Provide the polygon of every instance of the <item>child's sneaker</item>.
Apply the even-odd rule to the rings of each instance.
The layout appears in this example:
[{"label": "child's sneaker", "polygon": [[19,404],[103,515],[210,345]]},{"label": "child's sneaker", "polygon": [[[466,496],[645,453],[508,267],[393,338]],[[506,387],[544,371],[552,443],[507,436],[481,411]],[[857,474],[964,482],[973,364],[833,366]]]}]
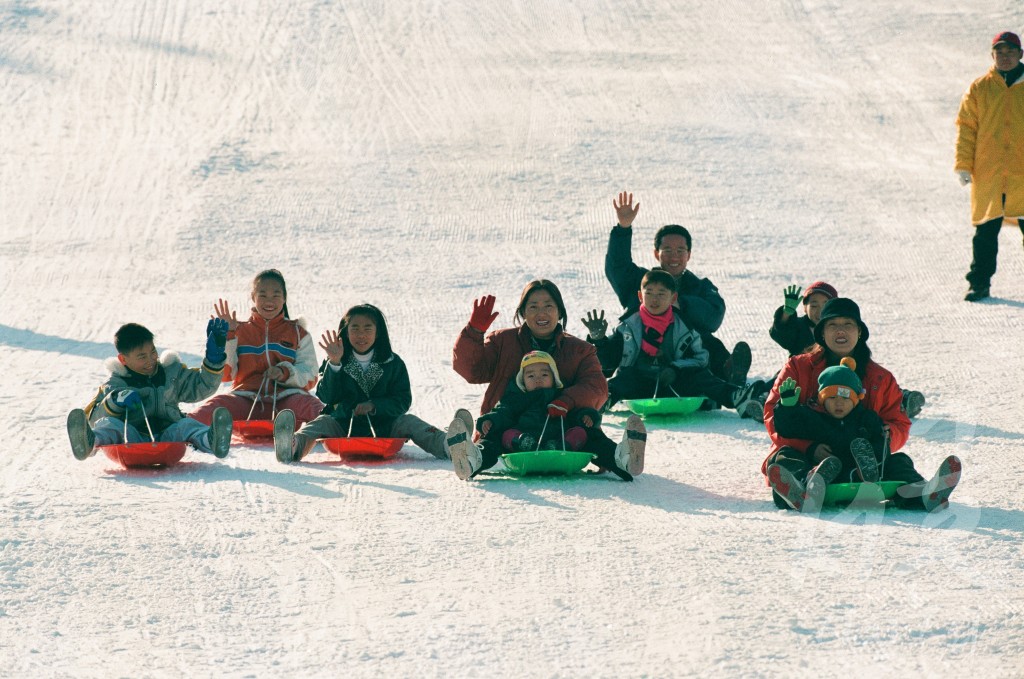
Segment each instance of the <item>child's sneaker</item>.
[{"label": "child's sneaker", "polygon": [[773,464],[768,467],[768,480],[769,484],[776,494],[782,498],[788,506],[797,511],[802,511],[806,489],[803,483],[787,469],[777,464]]},{"label": "child's sneaker", "polygon": [[66,426],[74,457],[78,460],[84,460],[93,455],[95,447],[95,435],[83,409],[74,409],[68,414]]},{"label": "child's sneaker", "polygon": [[948,507],[948,499],[960,480],[962,464],[959,458],[955,456],[948,456],[940,465],[936,473],[929,481],[925,483],[921,498],[926,511],[931,512]]},{"label": "child's sneaker", "polygon": [[274,439],[275,453],[278,461],[282,463],[290,463],[294,461],[294,455],[295,445],[294,446],[295,419],[294,412],[288,409],[284,409],[277,414],[274,420]]},{"label": "child's sneaker", "polygon": [[615,463],[619,469],[626,472],[632,477],[640,475],[643,471],[644,467],[646,440],[646,429],[641,418],[634,414],[628,418],[622,438],[615,451]]},{"label": "child's sneaker", "polygon": [[[466,431],[471,434],[474,430],[474,420],[471,413],[465,409],[458,409],[455,414],[453,421],[457,419],[463,422]],[[444,442],[444,450],[448,459],[451,459],[451,454],[447,440],[447,433],[445,433]]]},{"label": "child's sneaker", "polygon": [[464,418],[458,414],[462,412],[469,412],[460,410],[447,429],[446,445],[457,477],[461,480],[467,480],[480,470],[483,461],[481,451],[472,440]]},{"label": "child's sneaker", "polygon": [[232,433],[233,421],[231,414],[226,407],[218,407],[214,411],[209,432],[209,439],[211,448],[214,455],[218,458],[223,458],[228,455]]},{"label": "child's sneaker", "polygon": [[[757,387],[756,382],[737,388],[732,397],[735,410],[742,416],[752,417],[754,412],[751,404],[757,404],[761,406],[763,411],[763,406],[755,395]],[[763,419],[763,415],[760,419]]]},{"label": "child's sneaker", "polygon": [[850,446],[850,452],[864,482],[874,483],[878,482],[880,478],[878,462],[873,448],[870,442],[863,438],[856,438],[851,441]]},{"label": "child's sneaker", "polygon": [[801,511],[805,513],[819,513],[823,505],[828,484],[835,480],[842,470],[842,463],[837,457],[828,456],[808,473],[805,485],[803,504]]},{"label": "child's sneaker", "polygon": [[920,391],[906,390],[903,392],[902,405],[909,419],[915,418],[921,411],[926,402],[925,396]]}]

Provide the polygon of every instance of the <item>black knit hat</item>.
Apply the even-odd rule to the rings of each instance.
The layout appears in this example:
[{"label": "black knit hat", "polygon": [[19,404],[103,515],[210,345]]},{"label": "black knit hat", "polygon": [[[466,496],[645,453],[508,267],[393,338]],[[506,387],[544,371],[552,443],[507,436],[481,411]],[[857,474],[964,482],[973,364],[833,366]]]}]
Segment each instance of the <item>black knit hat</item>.
[{"label": "black knit hat", "polygon": [[814,327],[814,336],[817,343],[824,346],[823,334],[825,322],[833,318],[850,318],[857,322],[861,331],[860,342],[866,342],[869,337],[869,332],[868,328],[861,319],[860,311],[858,305],[851,299],[838,297],[827,301],[822,308],[818,322]]}]

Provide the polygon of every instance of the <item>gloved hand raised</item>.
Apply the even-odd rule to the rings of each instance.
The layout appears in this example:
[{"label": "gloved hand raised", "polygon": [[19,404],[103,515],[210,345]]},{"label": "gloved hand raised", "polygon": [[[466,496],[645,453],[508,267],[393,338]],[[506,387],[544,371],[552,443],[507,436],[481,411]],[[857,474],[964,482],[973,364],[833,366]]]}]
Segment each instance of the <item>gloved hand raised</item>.
[{"label": "gloved hand raised", "polygon": [[135,408],[142,408],[142,401],[141,397],[137,391],[133,389],[123,389],[113,394],[112,401],[115,406],[124,410],[129,410]]},{"label": "gloved hand raised", "polygon": [[498,312],[494,312],[495,297],[492,295],[487,295],[474,301],[473,310],[469,325],[483,334],[488,329],[498,315]]},{"label": "gloved hand raised", "polygon": [[228,321],[220,318],[209,319],[206,330],[207,336],[205,360],[212,365],[221,364],[226,360],[226,353],[225,348],[229,326]]},{"label": "gloved hand raised", "polygon": [[568,413],[568,405],[564,402],[560,400],[556,400],[548,404],[547,410],[548,416],[555,418],[565,418]]},{"label": "gloved hand raised", "polygon": [[966,170],[958,170],[957,173],[959,181],[963,187],[971,183],[972,179],[971,173]]},{"label": "gloved hand raised", "polygon": [[589,339],[599,340],[605,337],[609,323],[605,319],[605,315],[603,309],[598,316],[598,312],[596,309],[587,313],[587,317],[580,321],[587,327]]},{"label": "gloved hand raised", "polygon": [[779,389],[780,397],[780,404],[787,407],[797,405],[801,389],[793,378],[789,377],[784,380]]},{"label": "gloved hand raised", "polygon": [[799,286],[795,285],[790,285],[784,289],[784,312],[790,315],[794,315],[801,300],[801,290]]}]

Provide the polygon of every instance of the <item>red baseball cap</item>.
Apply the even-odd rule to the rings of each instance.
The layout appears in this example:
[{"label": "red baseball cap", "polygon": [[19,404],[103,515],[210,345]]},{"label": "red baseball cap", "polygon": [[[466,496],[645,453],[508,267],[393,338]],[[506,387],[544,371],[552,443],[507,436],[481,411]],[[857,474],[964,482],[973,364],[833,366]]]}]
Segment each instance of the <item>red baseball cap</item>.
[{"label": "red baseball cap", "polygon": [[803,294],[803,300],[806,304],[807,299],[811,294],[818,293],[824,294],[829,299],[833,299],[838,296],[837,292],[833,286],[823,281],[816,281],[806,288]]},{"label": "red baseball cap", "polygon": [[997,45],[1003,43],[1011,45],[1021,50],[1021,39],[1016,33],[1005,31],[998,34],[993,38],[992,45],[993,49]]}]

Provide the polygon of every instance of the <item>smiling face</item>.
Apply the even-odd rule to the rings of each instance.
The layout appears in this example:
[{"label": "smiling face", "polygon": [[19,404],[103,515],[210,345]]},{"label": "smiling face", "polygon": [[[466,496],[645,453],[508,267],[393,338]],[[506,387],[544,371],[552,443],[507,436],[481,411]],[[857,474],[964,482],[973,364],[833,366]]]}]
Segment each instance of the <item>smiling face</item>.
[{"label": "smiling face", "polygon": [[664,314],[676,301],[677,295],[662,284],[655,282],[648,282],[639,293],[640,300],[644,308],[653,315],[658,316]]},{"label": "smiling face", "polygon": [[266,320],[271,320],[281,313],[286,302],[286,296],[284,290],[279,281],[269,278],[264,278],[259,280],[252,294],[253,302],[258,314]]},{"label": "smiling face", "polygon": [[660,265],[664,269],[674,277],[678,277],[685,272],[691,254],[685,238],[681,235],[675,234],[669,234],[662,238],[659,248],[655,250],[654,254]]},{"label": "smiling face", "polygon": [[852,353],[860,338],[860,326],[854,319],[845,317],[834,317],[825,321],[823,328],[823,337],[826,347],[839,357],[845,357]]},{"label": "smiling face", "polygon": [[852,399],[840,396],[833,396],[825,400],[823,405],[827,413],[831,416],[837,419],[843,419],[851,412],[856,405]]},{"label": "smiling face", "polygon": [[527,366],[523,369],[523,383],[526,391],[529,392],[539,389],[552,388],[554,385],[554,377],[549,365],[541,363],[535,363]]},{"label": "smiling face", "polygon": [[558,325],[559,311],[556,302],[545,289],[537,289],[530,294],[525,303],[522,316],[527,327],[537,339],[547,339],[553,336]]},{"label": "smiling face", "polygon": [[157,372],[158,364],[158,355],[154,344],[151,340],[129,351],[125,354],[118,354],[118,358],[121,363],[131,370],[139,374],[151,377]]},{"label": "smiling face", "polygon": [[365,354],[372,349],[376,340],[377,327],[373,319],[365,315],[357,314],[352,316],[347,327],[349,341],[354,351],[360,354]]}]

